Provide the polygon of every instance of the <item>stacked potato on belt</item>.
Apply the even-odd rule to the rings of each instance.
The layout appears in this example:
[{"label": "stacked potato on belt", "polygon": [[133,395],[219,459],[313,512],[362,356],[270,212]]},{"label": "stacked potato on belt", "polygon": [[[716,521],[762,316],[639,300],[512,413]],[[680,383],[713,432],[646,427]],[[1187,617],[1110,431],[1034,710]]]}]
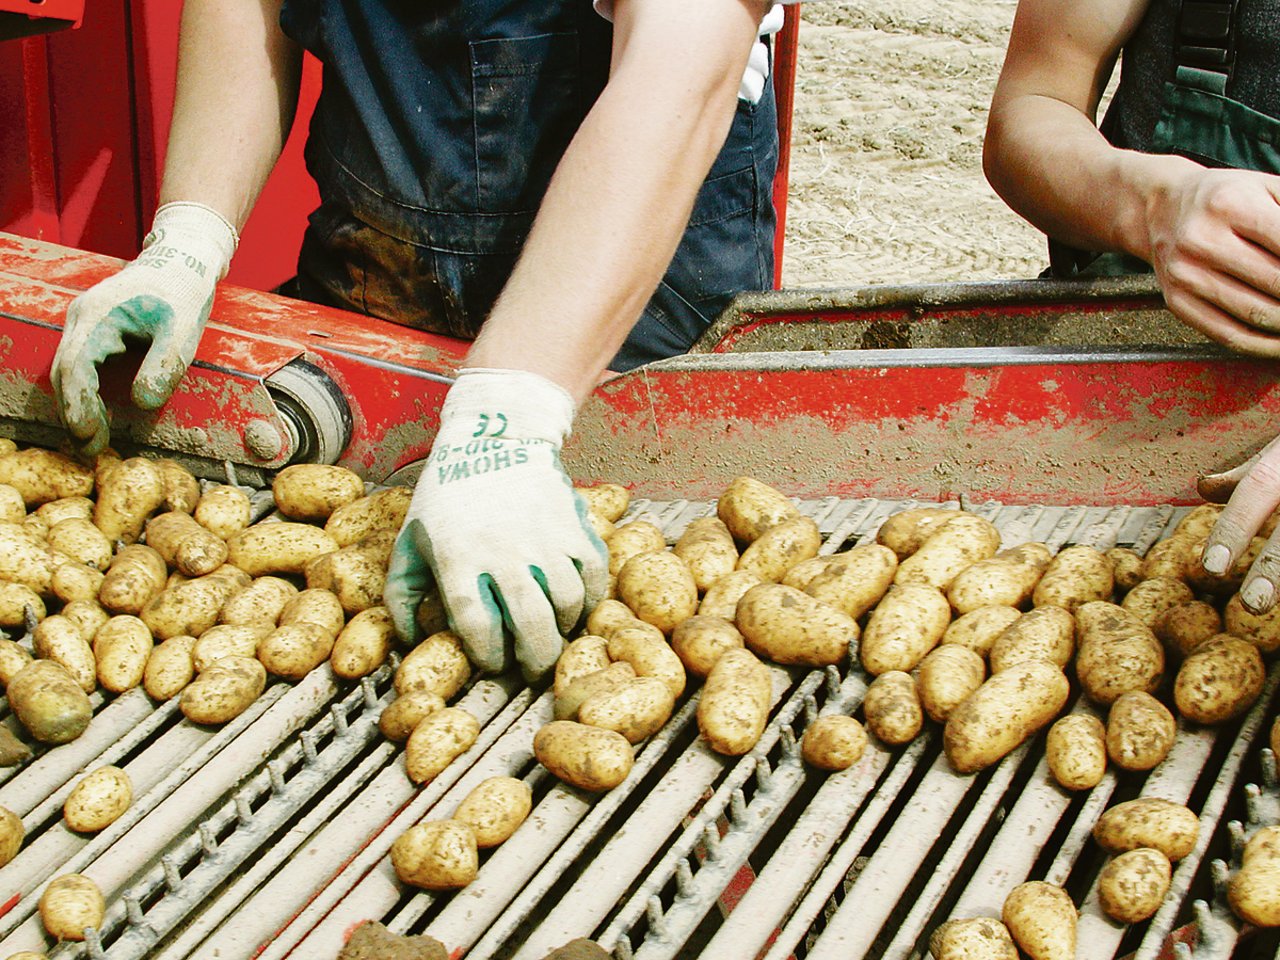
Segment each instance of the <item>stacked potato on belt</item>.
[{"label": "stacked potato on belt", "polygon": [[[615,597],[600,604],[556,667],[556,718],[535,740],[536,756],[558,776],[586,790],[606,790],[626,779],[634,745],[662,728],[691,675],[704,680],[697,717],[705,743],[727,756],[748,753],[766,727],[772,697],[766,662],[819,666],[842,663],[852,654],[871,680],[858,717],[827,714],[808,726],[801,756],[820,769],[839,770],[858,762],[870,734],[889,746],[909,743],[930,722],[942,724],[945,753],[958,775],[982,771],[1048,726],[1049,769],[1062,788],[1082,791],[1098,784],[1108,764],[1130,771],[1149,771],[1167,756],[1177,734],[1177,715],[1194,724],[1218,724],[1242,715],[1259,697],[1266,676],[1262,656],[1280,649],[1280,611],[1259,617],[1244,610],[1236,591],[1256,549],[1223,578],[1206,575],[1198,561],[1219,506],[1197,507],[1143,557],[1131,550],[1070,546],[1054,555],[1043,543],[1027,543],[1003,550],[997,529],[983,517],[950,508],[910,508],[886,519],[874,542],[820,558],[818,529],[780,492],[745,476],[726,489],[713,516],[694,521],[670,550],[656,526],[640,518],[617,526],[626,506],[625,491],[608,487],[585,491],[595,527],[609,545]],[[1124,923],[1148,918],[1163,902],[1173,863],[1195,843],[1196,816],[1184,806],[1140,799],[1107,813],[1094,833],[1098,843],[1115,856],[1099,879],[1102,908]],[[1033,957],[1057,957],[1074,938],[1075,910],[1065,892],[1037,881],[1010,898],[1005,917],[967,919],[936,939],[935,956],[985,957],[955,943],[989,942],[993,923],[1016,957],[1015,943]],[[1280,910],[1280,885],[1264,888],[1258,877],[1274,878],[1271,836],[1254,844],[1245,875],[1251,904],[1236,909],[1256,923]],[[1090,705],[1059,719],[1075,687]],[[1052,918],[1049,947],[1039,944],[1046,918]]]}]

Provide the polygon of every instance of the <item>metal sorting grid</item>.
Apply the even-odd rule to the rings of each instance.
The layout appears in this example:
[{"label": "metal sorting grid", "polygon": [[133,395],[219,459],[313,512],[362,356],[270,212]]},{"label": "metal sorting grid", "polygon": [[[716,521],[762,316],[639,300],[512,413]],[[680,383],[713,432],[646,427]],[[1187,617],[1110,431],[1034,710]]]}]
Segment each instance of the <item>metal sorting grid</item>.
[{"label": "metal sorting grid", "polygon": [[[81,739],[44,753],[20,769],[0,769],[0,803],[21,816],[28,836],[22,851],[0,874],[0,954],[47,949],[53,958],[333,958],[355,922],[378,918],[396,932],[437,936],[459,957],[536,960],[576,936],[592,937],[620,958],[916,958],[933,929],[948,918],[998,914],[1006,893],[1027,878],[1064,884],[1081,908],[1079,957],[1156,957],[1167,938],[1199,920],[1199,943],[1174,948],[1180,960],[1223,960],[1236,954],[1240,928],[1216,894],[1228,868],[1212,857],[1237,858],[1245,837],[1260,824],[1280,822],[1280,789],[1271,752],[1261,747],[1276,707],[1280,670],[1273,663],[1263,697],[1244,720],[1218,730],[1182,727],[1173,754],[1150,775],[1112,773],[1083,796],[1062,791],[1048,778],[1041,735],[979,775],[960,777],[950,772],[935,725],[906,747],[890,750],[873,741],[859,765],[827,775],[803,766],[795,742],[814,716],[858,710],[868,680],[860,669],[772,668],[775,709],[757,749],[742,758],[720,757],[697,738],[695,687],[663,730],[639,747],[634,771],[618,789],[594,797],[558,782],[531,758],[532,735],[551,717],[551,695],[506,678],[477,680],[457,701],[483,724],[479,741],[434,781],[417,789],[404,773],[401,747],[379,736],[376,717],[392,696],[389,666],[358,684],[336,682],[326,665],[295,685],[274,682],[246,714],[221,729],[193,726],[170,703],[154,706],[140,690],[95,703],[95,719]],[[1094,885],[1103,860],[1088,832],[1105,807],[1140,794],[1187,802],[1203,819],[1197,849],[1175,867],[1173,894],[1153,920],[1131,929],[1112,923],[1098,910]],[[512,839],[483,855],[478,879],[460,892],[440,895],[405,889],[395,878],[386,853],[397,836],[419,820],[444,818],[479,781],[496,774],[522,777],[534,791],[535,810]],[[1147,548],[1171,529],[1181,509],[964,505],[997,524],[1007,547],[1038,539],[1056,550],[1069,543]],[[87,873],[107,895],[107,919],[84,943],[50,946],[35,909],[46,882],[66,871]],[[109,762],[126,768],[135,786],[135,805],[98,836],[75,835],[61,822],[61,804],[81,773]],[[827,499],[799,504],[820,525],[826,555],[870,539],[885,518],[915,502]],[[715,509],[711,502],[636,502],[629,514],[655,520],[673,541],[691,520]],[[1257,935],[1240,947],[1252,956],[1280,957],[1275,939]],[[0,722],[16,723],[0,700]]]}]

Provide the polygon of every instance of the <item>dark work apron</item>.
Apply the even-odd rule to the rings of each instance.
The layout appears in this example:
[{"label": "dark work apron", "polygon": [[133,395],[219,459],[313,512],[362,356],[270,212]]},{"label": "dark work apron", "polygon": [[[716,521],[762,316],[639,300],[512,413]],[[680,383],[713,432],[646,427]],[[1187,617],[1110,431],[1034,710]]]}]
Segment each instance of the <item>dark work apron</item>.
[{"label": "dark work apron", "polygon": [[[1280,121],[1227,96],[1227,87],[1235,66],[1235,0],[1184,0],[1178,27],[1178,46],[1174,79],[1164,83],[1161,112],[1152,135],[1151,152],[1181,155],[1210,167],[1244,169],[1280,175]],[[1116,252],[1099,253],[1079,250],[1049,238],[1050,275],[1058,277],[1085,276],[1110,276],[1151,271],[1150,266],[1136,257]],[[1106,120],[1101,129],[1112,140]],[[1191,16],[1188,8],[1196,8],[1197,17]]]},{"label": "dark work apron", "polygon": [[[321,206],[311,215],[300,254],[297,295],[449,336],[474,338],[513,267],[549,181],[568,144],[608,79],[612,27],[592,10],[591,0],[284,0],[282,28],[324,63],[323,86],[306,145],[306,162],[320,189]],[[690,223],[661,285],[611,367],[619,370],[685,351],[737,291],[772,286],[774,215],[771,190],[777,159],[776,119],[771,86],[759,105],[740,103],[726,143],[697,198]]]}]

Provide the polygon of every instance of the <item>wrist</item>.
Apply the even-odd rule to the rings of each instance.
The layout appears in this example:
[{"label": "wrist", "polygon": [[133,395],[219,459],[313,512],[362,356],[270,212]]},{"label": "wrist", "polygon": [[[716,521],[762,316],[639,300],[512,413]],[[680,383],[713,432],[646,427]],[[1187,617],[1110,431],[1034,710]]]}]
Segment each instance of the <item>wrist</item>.
[{"label": "wrist", "polygon": [[144,239],[138,261],[159,265],[165,261],[179,260],[197,275],[213,284],[225,277],[239,242],[239,236],[233,225],[217,211],[203,204],[186,201],[173,201],[158,207],[151,229]]},{"label": "wrist", "polygon": [[559,446],[570,433],[575,409],[574,401],[568,392],[547,378],[524,370],[468,367],[460,370],[442,408],[440,434],[459,435],[477,438],[544,441]]},{"label": "wrist", "polygon": [[1171,155],[1147,155],[1124,151],[1126,165],[1122,176],[1125,188],[1120,195],[1132,197],[1132,202],[1122,204],[1115,222],[1114,246],[1149,263],[1154,263],[1162,238],[1173,232],[1181,197],[1188,181],[1204,168],[1189,159]]}]

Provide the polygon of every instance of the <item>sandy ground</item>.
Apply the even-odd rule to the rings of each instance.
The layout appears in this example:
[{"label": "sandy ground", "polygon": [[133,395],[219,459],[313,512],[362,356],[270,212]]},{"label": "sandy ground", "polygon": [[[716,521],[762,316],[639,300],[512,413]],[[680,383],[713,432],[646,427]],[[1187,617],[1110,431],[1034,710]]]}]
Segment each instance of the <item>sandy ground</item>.
[{"label": "sandy ground", "polygon": [[1009,210],[987,185],[980,166],[988,103],[1001,65],[1016,0],[840,0],[811,0],[802,6],[783,281],[785,286],[858,286],[866,284],[1004,279],[1035,276],[1047,260],[1043,236]]}]

